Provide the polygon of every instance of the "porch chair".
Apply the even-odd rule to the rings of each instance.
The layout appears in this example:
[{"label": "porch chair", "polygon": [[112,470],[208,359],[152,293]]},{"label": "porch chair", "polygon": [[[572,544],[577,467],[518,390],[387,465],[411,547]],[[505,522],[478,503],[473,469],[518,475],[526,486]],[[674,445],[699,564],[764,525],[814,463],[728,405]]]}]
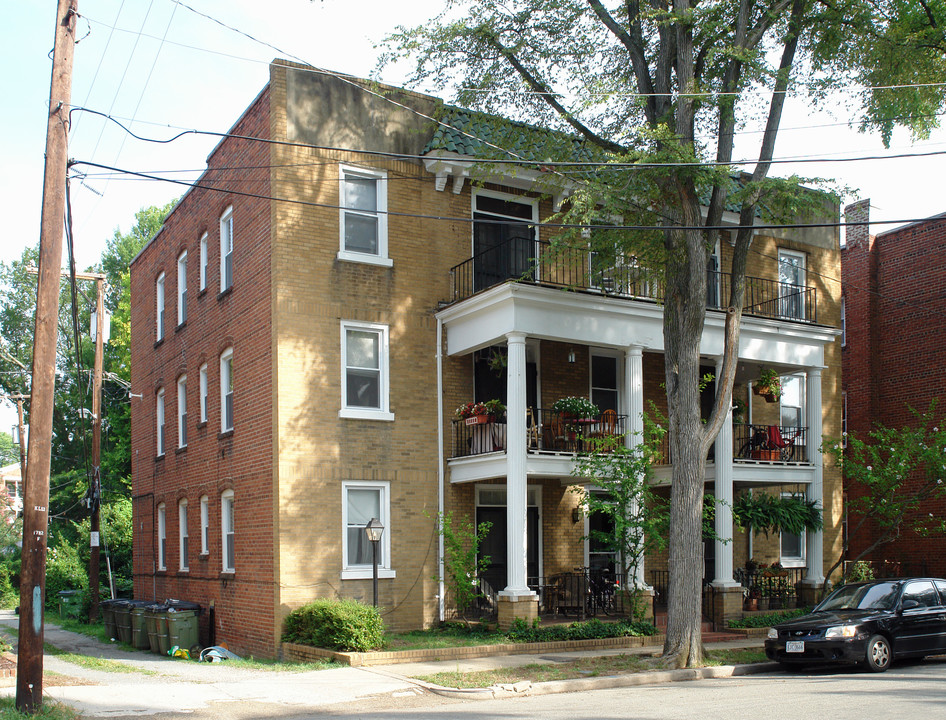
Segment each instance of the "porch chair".
[{"label": "porch chair", "polygon": [[537,425],[533,409],[534,408],[528,407],[526,415],[527,450],[538,449],[541,429],[539,425]]},{"label": "porch chair", "polygon": [[[612,409],[608,409],[602,412],[598,423],[596,423],[596,429],[589,434],[589,438],[601,439],[603,440],[614,439],[618,437],[618,433],[617,412]],[[610,451],[611,447],[606,447],[602,450],[606,452]]]},{"label": "porch chair", "polygon": [[566,449],[566,440],[564,424],[560,415],[553,413],[549,418],[543,429],[544,441],[543,445],[546,450],[562,450]]},{"label": "porch chair", "polygon": [[802,432],[802,428],[797,428],[794,433],[782,435],[779,425],[772,425],[768,427],[767,443],[770,450],[778,450],[781,461],[788,461],[792,460],[794,455],[796,446],[795,441]]}]

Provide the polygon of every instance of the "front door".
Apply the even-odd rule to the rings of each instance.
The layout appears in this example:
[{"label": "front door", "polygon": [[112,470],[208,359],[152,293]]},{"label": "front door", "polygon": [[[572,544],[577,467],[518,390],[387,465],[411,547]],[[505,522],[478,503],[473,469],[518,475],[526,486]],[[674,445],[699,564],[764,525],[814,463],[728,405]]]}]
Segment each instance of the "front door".
[{"label": "front door", "polygon": [[532,201],[521,202],[514,196],[479,192],[474,195],[473,257],[474,271],[474,293],[510,279],[534,279],[535,259],[537,255],[535,226],[527,221],[536,221],[535,205]]},{"label": "front door", "polygon": [[[487,557],[488,561],[482,577],[494,591],[502,591],[507,585],[507,523],[505,506],[482,506],[476,508],[476,521],[477,527],[484,522],[491,522],[491,527],[480,547],[480,557]],[[539,575],[539,516],[538,507],[530,506],[527,510],[527,582],[534,585]]]}]

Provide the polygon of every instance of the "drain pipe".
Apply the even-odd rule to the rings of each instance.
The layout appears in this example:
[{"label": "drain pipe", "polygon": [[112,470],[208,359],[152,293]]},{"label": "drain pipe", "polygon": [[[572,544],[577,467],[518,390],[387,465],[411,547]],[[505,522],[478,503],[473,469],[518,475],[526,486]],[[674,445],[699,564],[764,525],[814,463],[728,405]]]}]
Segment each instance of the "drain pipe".
[{"label": "drain pipe", "polygon": [[[437,400],[438,476],[438,514],[439,522],[442,522],[444,512],[445,496],[444,481],[445,483],[443,412],[443,356],[442,352],[443,334],[443,324],[442,319],[437,317],[436,358],[437,386],[436,396]],[[445,622],[445,612],[444,555],[444,540],[443,533],[438,532],[438,614],[440,622]]]}]

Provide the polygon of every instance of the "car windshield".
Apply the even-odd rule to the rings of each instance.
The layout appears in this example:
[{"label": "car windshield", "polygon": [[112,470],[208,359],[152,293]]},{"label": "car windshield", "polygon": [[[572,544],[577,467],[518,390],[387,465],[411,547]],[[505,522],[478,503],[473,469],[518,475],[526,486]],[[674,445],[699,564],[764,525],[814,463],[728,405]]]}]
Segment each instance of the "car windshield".
[{"label": "car windshield", "polygon": [[899,590],[899,584],[891,582],[863,585],[847,585],[836,590],[814,609],[816,611],[859,610],[892,610],[895,606]]}]

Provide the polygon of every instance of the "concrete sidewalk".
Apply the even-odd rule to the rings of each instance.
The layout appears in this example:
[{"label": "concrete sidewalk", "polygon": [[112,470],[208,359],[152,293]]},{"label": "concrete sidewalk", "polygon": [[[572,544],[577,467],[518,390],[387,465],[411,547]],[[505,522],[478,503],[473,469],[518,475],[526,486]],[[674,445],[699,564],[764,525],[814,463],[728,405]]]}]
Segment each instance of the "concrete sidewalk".
[{"label": "concrete sidewalk", "polygon": [[[44,682],[44,695],[76,708],[85,717],[114,717],[187,713],[215,716],[226,711],[231,718],[244,714],[252,707],[257,715],[265,706],[267,716],[293,715],[322,708],[379,699],[392,703],[405,702],[429,693],[461,700],[468,700],[526,694],[543,694],[733,675],[733,668],[708,668],[701,671],[681,671],[645,673],[500,687],[487,690],[459,690],[435,686],[412,678],[444,671],[471,671],[543,663],[568,662],[578,657],[618,654],[652,654],[660,650],[653,647],[561,652],[414,663],[368,668],[346,667],[304,672],[253,670],[222,663],[202,663],[162,657],[142,651],[130,651],[46,624],[45,642],[67,652],[119,661],[141,672],[119,673],[86,669],[49,654],[44,656],[44,670],[65,676],[63,685],[53,676]],[[759,648],[763,641],[752,639],[708,644],[712,648]],[[0,611],[0,626],[18,627],[18,617],[10,611]],[[756,672],[771,669],[769,665],[745,666],[737,675],[749,668]],[[0,694],[15,694],[15,682],[9,687],[0,687]]]}]

